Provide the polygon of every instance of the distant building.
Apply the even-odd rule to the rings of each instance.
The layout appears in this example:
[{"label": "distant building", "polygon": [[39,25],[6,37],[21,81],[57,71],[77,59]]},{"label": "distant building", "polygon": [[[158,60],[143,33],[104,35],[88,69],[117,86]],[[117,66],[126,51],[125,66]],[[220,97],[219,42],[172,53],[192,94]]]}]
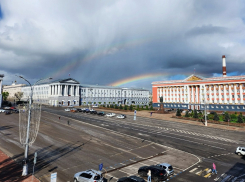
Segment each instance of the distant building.
[{"label": "distant building", "polygon": [[95,104],[99,105],[103,104],[107,105],[108,104],[113,104],[122,105],[120,104],[127,105],[132,105],[130,104],[137,105],[149,105],[149,97],[150,91],[145,89],[137,88],[129,88],[108,86],[90,85],[80,85],[80,105]]},{"label": "distant building", "polygon": [[155,107],[160,107],[160,99],[162,96],[164,107],[169,108],[193,109],[204,110],[206,103],[208,110],[236,111],[241,111],[245,112],[245,75],[241,76],[226,76],[226,67],[225,56],[222,56],[223,64],[222,70],[223,74],[223,77],[218,77],[206,78],[194,74],[190,76],[183,80],[156,81],[152,83],[153,105]]},{"label": "distant building", "polygon": [[0,74],[0,108],[2,105],[2,83],[4,75],[2,74]]},{"label": "distant building", "polygon": [[21,88],[24,86],[26,86],[26,84],[16,84],[16,82],[15,82],[11,85],[4,85],[3,88],[3,92],[7,92],[9,93],[9,97],[7,98],[14,99],[15,99],[15,93],[20,92],[21,92]]},{"label": "distant building", "polygon": [[[79,85],[80,83],[74,79],[70,78],[66,79],[62,79],[53,81],[46,82],[42,82],[38,84],[33,86],[33,102],[43,104],[55,106],[61,105],[66,106],[70,106],[70,105],[74,106],[78,106],[79,104]],[[31,87],[29,86],[25,86],[27,87],[22,87],[23,96],[22,100],[28,100],[29,97],[31,92]]]}]

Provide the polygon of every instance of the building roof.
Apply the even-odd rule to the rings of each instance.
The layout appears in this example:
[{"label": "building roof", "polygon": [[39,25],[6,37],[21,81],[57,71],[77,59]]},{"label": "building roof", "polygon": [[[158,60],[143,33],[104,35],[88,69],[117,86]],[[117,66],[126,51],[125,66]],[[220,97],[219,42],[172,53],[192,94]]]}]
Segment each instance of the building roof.
[{"label": "building roof", "polygon": [[197,75],[193,74],[191,75],[185,79],[183,80],[172,80],[162,81],[158,81],[152,82],[152,86],[154,84],[158,84],[175,83],[180,83],[192,81],[193,83],[193,81],[200,82],[214,81],[229,80],[238,80],[245,79],[245,75],[238,76],[234,76],[220,77],[215,77],[207,78]]},{"label": "building roof", "polygon": [[67,79],[63,79],[51,80],[53,79],[49,80],[46,80],[38,82],[36,85],[50,84],[55,83],[68,83],[79,84],[81,83],[76,80],[72,78],[65,78]]},{"label": "building roof", "polygon": [[109,86],[99,85],[94,85],[84,84],[80,84],[80,87],[89,88],[94,88],[109,89],[117,89],[132,90],[138,90],[145,91],[149,91],[149,90],[141,88],[136,88],[122,87]]}]

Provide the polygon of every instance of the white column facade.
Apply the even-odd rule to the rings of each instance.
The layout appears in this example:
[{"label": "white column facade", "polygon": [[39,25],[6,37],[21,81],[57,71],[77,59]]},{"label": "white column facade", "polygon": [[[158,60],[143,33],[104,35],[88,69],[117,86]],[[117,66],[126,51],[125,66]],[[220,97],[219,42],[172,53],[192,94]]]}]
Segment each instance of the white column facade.
[{"label": "white column facade", "polygon": [[214,85],[214,103],[217,103],[217,99],[216,90],[216,85]]},{"label": "white column facade", "polygon": [[209,85],[209,103],[212,103],[212,96],[211,89],[211,85]]},{"label": "white column facade", "polygon": [[243,104],[243,95],[242,84],[239,84],[240,88],[240,104]]},{"label": "white column facade", "polygon": [[234,84],[234,92],[235,104],[239,103],[238,102],[237,97],[237,86],[238,85]]},{"label": "white column facade", "polygon": [[221,90],[221,85],[218,85],[218,91],[219,89],[218,93],[219,97],[218,95],[219,101],[219,103],[222,103]]},{"label": "white column facade", "polygon": [[225,83],[224,88],[224,102],[226,105],[227,101],[227,89],[226,91],[227,88]]},{"label": "white column facade", "polygon": [[232,99],[231,88],[230,84],[228,84],[229,92],[229,103],[232,103]]}]

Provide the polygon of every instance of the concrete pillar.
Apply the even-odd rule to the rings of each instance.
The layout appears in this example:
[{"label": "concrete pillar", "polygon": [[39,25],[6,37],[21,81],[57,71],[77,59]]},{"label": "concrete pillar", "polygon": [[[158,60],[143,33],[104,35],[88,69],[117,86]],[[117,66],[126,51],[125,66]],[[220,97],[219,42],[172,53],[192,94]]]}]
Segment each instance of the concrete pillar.
[{"label": "concrete pillar", "polygon": [[214,85],[214,103],[217,103],[217,99],[216,90],[216,85]]},{"label": "concrete pillar", "polygon": [[195,102],[195,103],[199,103],[199,90],[198,85],[196,85],[195,90],[196,97]]},{"label": "concrete pillar", "polygon": [[212,98],[211,85],[209,85],[209,103],[212,103]]},{"label": "concrete pillar", "polygon": [[234,90],[235,104],[239,103],[238,102],[237,97],[238,94],[237,93],[237,84],[234,84]]},{"label": "concrete pillar", "polygon": [[240,104],[243,104],[243,95],[242,84],[239,84],[240,89],[239,87],[240,91]]},{"label": "concrete pillar", "polygon": [[227,87],[226,89],[226,84],[224,84],[224,104],[228,103],[227,100],[227,89],[226,91]]},{"label": "concrete pillar", "polygon": [[58,91],[58,96],[60,96],[60,85],[57,85]]},{"label": "concrete pillar", "polygon": [[49,85],[49,89],[48,93],[49,91],[48,96],[52,95],[51,94],[52,90],[52,85]]},{"label": "concrete pillar", "polygon": [[221,85],[218,85],[218,91],[219,89],[218,93],[219,97],[218,95],[219,101],[219,103],[222,103],[221,90]]},{"label": "concrete pillar", "polygon": [[228,84],[229,92],[229,103],[232,103],[232,97],[231,90],[231,86],[232,85]]}]

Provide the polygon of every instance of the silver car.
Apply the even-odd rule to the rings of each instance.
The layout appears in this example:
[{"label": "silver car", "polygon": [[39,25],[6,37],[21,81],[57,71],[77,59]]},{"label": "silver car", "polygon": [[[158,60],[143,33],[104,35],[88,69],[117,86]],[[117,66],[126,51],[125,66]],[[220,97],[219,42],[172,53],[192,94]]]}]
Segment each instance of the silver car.
[{"label": "silver car", "polygon": [[163,163],[155,165],[158,166],[166,170],[166,171],[168,175],[173,175],[174,173],[173,167],[169,164],[167,163]]},{"label": "silver car", "polygon": [[88,170],[76,173],[74,176],[74,182],[103,182],[103,180],[102,173],[100,171],[96,171],[96,170],[91,169],[89,170]]}]

